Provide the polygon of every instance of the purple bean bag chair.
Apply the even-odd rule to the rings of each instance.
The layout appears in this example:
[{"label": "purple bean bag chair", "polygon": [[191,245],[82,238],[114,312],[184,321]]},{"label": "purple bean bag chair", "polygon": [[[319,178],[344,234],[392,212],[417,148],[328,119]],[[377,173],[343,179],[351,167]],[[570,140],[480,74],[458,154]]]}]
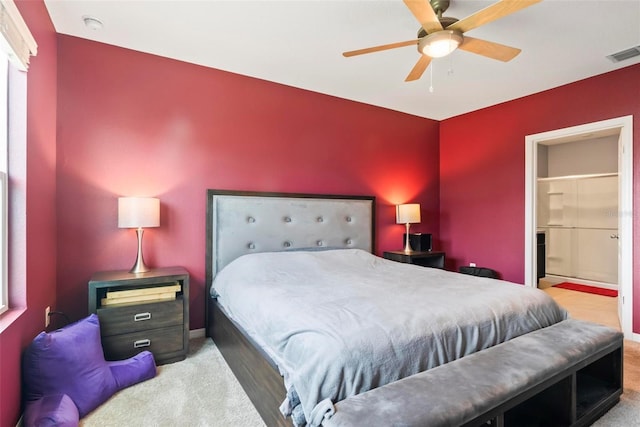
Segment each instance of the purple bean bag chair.
[{"label": "purple bean bag chair", "polygon": [[86,318],[50,333],[41,332],[25,351],[23,361],[23,382],[26,402],[24,418],[26,426],[71,426],[78,425],[78,420],[83,417],[111,397],[115,392],[132,385],[154,377],[157,372],[152,352],[144,351],[129,359],[111,362],[105,361],[101,342],[98,315],[92,314]]}]

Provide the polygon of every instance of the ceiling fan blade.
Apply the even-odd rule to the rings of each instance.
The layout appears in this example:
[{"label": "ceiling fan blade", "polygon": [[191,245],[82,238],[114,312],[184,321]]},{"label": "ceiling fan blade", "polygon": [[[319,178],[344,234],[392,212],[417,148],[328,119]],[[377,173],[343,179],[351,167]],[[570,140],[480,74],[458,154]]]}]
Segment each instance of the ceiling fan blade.
[{"label": "ceiling fan blade", "polygon": [[418,43],[419,39],[410,40],[383,45],[361,49],[352,51],[344,52],[342,56],[348,57],[370,53],[392,49],[402,47],[414,45],[415,47]]},{"label": "ceiling fan blade", "polygon": [[407,77],[406,76],[405,82],[417,80],[420,78],[430,63],[432,58],[426,55],[421,55],[418,61],[413,68]]},{"label": "ceiling fan blade", "polygon": [[443,28],[436,14],[428,0],[404,0],[405,4],[416,18],[421,25],[428,34],[442,30]]},{"label": "ceiling fan blade", "polygon": [[480,26],[501,18],[542,1],[543,0],[501,0],[447,27],[448,30],[457,30],[463,32],[463,33]]},{"label": "ceiling fan blade", "polygon": [[464,41],[458,48],[469,52],[505,62],[509,61],[519,54],[522,50],[497,43],[475,38],[464,36]]}]

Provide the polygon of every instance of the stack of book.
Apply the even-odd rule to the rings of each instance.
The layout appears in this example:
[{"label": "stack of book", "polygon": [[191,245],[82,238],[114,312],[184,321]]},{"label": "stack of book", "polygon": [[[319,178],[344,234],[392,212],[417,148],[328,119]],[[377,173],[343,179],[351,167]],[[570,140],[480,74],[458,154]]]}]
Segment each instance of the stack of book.
[{"label": "stack of book", "polygon": [[180,291],[181,287],[179,283],[174,284],[127,290],[111,291],[106,292],[106,297],[101,299],[101,306],[113,306],[162,301],[174,300],[176,297],[176,293]]}]

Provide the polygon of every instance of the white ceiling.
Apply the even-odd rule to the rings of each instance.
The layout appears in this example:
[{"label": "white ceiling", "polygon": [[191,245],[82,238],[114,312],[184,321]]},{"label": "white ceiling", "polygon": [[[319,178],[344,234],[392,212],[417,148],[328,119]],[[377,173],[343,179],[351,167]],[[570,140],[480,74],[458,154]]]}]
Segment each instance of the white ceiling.
[{"label": "white ceiling", "polygon": [[[378,106],[436,120],[440,120],[621,68],[640,63],[640,56],[615,64],[605,56],[640,45],[640,0],[546,0],[508,16],[469,31],[467,35],[521,48],[523,53],[510,62],[504,63],[459,50],[447,57],[434,60],[420,80],[406,83],[404,79],[418,59],[418,51],[412,46],[348,58],[342,57],[341,52],[416,38],[419,24],[401,0],[286,0],[231,1],[209,0],[44,0],[57,32],[106,43]],[[489,5],[495,1],[451,0],[451,6],[444,15],[461,19]],[[101,30],[92,30],[84,25],[82,16],[96,17],[105,24]],[[429,90],[432,69],[433,93]]]}]

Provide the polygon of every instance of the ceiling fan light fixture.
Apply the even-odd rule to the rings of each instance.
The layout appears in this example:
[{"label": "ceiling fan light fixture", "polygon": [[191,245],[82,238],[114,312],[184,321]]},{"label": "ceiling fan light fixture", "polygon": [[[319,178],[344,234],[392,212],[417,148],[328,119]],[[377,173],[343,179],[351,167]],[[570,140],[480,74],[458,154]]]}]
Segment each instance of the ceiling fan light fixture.
[{"label": "ceiling fan light fixture", "polygon": [[463,41],[463,36],[461,32],[454,30],[442,30],[430,34],[419,40],[418,47],[419,52],[433,58],[440,58],[448,55],[457,49]]}]

